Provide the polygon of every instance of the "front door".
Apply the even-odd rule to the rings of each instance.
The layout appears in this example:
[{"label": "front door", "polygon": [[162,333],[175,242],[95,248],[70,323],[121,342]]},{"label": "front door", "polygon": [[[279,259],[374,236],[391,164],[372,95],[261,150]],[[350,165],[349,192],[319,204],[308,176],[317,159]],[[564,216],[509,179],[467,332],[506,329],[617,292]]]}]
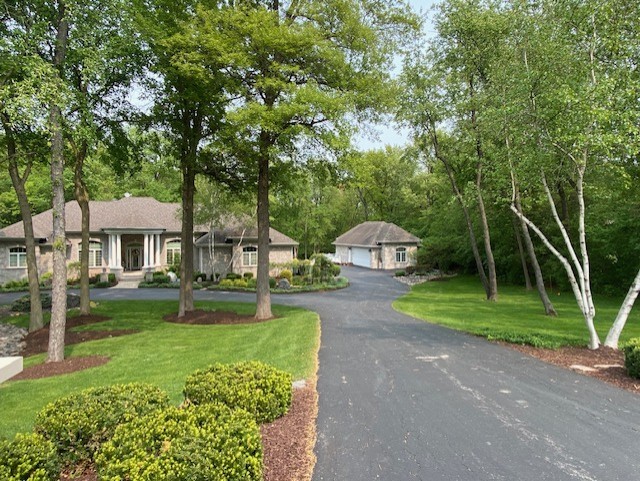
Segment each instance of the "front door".
[{"label": "front door", "polygon": [[142,261],[142,246],[128,246],[127,248],[126,255],[125,270],[131,271],[136,270],[140,270],[142,266],[141,259]]}]

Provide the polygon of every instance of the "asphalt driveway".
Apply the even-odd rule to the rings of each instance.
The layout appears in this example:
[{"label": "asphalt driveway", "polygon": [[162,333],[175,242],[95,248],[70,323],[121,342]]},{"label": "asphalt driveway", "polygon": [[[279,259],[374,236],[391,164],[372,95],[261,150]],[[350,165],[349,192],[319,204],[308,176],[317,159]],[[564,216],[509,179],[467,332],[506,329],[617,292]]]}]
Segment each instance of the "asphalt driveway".
[{"label": "asphalt driveway", "polygon": [[[317,457],[314,480],[352,481],[377,479],[395,481],[414,480],[569,480],[640,481],[640,397],[594,380],[547,364],[504,347],[405,316],[392,310],[391,302],[408,290],[388,274],[348,267],[342,271],[353,283],[348,289],[334,292],[272,297],[274,303],[303,306],[319,313],[323,324],[318,384],[319,402]],[[118,298],[177,299],[177,290],[94,290],[92,299]],[[253,300],[255,296],[214,292],[196,292],[196,299]],[[0,303],[8,301],[8,295],[0,295]]]}]

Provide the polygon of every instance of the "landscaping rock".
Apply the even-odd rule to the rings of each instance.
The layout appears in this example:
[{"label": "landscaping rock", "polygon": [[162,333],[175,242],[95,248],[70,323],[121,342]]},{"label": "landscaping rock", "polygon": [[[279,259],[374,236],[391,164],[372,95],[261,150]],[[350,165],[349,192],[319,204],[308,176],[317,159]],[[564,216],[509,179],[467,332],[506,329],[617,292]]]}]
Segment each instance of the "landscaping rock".
[{"label": "landscaping rock", "polygon": [[25,342],[24,339],[28,333],[26,329],[9,324],[4,323],[0,323],[0,357],[5,357],[18,356],[25,346]]},{"label": "landscaping rock", "polygon": [[167,277],[169,277],[171,283],[176,283],[178,279],[176,274],[175,273],[170,271],[170,272],[167,273]]},{"label": "landscaping rock", "polygon": [[280,289],[285,290],[289,290],[291,287],[291,285],[288,279],[284,278],[283,278],[279,280],[278,279],[277,288]]}]

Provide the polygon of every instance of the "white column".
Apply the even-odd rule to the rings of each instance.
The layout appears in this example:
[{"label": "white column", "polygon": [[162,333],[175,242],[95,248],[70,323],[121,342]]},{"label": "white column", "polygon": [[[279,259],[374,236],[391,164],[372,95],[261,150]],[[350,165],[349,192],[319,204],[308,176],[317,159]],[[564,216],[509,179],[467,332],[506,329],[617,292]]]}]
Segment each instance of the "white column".
[{"label": "white column", "polygon": [[116,257],[116,244],[115,235],[111,234],[109,234],[109,239],[108,260],[108,264],[110,268],[111,268],[115,267]]},{"label": "white column", "polygon": [[122,266],[122,261],[121,256],[122,252],[121,235],[122,234],[117,234],[116,237],[116,267],[121,268]]},{"label": "white column", "polygon": [[157,266],[155,267],[160,266],[160,255],[161,249],[160,238],[160,234],[156,234],[156,244],[155,257],[155,261],[154,265]]},{"label": "white column", "polygon": [[143,269],[148,267],[149,245],[149,236],[148,234],[144,234],[143,251]]}]

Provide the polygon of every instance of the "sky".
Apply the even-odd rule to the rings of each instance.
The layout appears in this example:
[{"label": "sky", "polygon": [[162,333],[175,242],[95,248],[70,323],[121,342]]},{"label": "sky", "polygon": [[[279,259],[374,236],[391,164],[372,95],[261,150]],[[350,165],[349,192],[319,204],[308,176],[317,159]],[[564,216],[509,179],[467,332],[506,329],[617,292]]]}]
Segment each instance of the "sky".
[{"label": "sky", "polygon": [[[361,150],[382,149],[387,145],[400,146],[406,145],[409,141],[409,133],[392,122],[383,125],[379,124],[370,126],[376,133],[373,139],[370,135],[361,134],[354,139],[356,144]],[[408,2],[415,11],[426,13],[426,19],[424,27],[425,31],[428,35],[433,33],[433,27],[431,21],[433,5],[437,4],[438,0],[408,0]]]}]

